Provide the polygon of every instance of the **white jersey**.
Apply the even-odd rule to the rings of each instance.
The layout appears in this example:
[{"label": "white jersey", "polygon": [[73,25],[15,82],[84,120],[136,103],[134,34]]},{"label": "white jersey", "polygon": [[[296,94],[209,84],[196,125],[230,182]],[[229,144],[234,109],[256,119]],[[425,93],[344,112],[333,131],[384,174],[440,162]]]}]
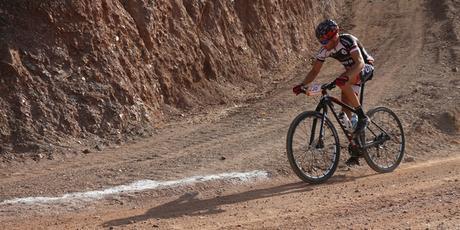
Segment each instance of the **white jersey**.
[{"label": "white jersey", "polygon": [[361,54],[366,64],[372,63],[374,59],[368,54],[362,45],[357,38],[352,35],[348,34],[339,34],[339,41],[337,46],[330,50],[328,50],[322,46],[317,55],[316,59],[320,61],[325,61],[326,58],[331,57],[339,61],[347,68],[353,66],[354,62],[351,56],[351,52],[357,51],[358,50]]}]

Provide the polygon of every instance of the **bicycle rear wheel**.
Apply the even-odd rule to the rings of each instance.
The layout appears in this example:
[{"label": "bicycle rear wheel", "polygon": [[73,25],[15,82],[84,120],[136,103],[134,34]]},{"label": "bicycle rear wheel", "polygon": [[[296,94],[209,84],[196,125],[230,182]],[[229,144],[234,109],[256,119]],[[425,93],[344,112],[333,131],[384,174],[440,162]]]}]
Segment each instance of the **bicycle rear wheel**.
[{"label": "bicycle rear wheel", "polygon": [[306,182],[316,184],[324,182],[332,176],[336,169],[340,158],[340,147],[339,140],[336,129],[327,117],[324,119],[323,132],[323,136],[320,140],[321,121],[324,116],[320,113],[311,111],[299,114],[293,121],[290,126],[287,136],[287,155],[291,166],[293,170],[299,178]]},{"label": "bicycle rear wheel", "polygon": [[365,132],[365,136],[366,144],[373,143],[373,146],[366,149],[364,157],[369,166],[374,170],[381,173],[386,173],[392,171],[399,166],[404,156],[405,142],[405,138],[403,128],[399,119],[393,111],[385,107],[378,107],[371,110],[367,113],[371,121]]}]

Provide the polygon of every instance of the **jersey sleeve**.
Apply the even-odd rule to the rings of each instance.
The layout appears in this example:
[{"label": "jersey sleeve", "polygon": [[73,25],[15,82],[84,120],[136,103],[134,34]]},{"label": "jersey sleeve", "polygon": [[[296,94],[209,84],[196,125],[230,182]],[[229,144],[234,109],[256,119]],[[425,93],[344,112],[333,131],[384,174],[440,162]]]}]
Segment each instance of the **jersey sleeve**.
[{"label": "jersey sleeve", "polygon": [[370,55],[369,55],[364,47],[360,41],[358,41],[358,46],[360,50],[366,64],[372,63],[374,62],[374,58]]},{"label": "jersey sleeve", "polygon": [[345,48],[351,53],[357,50],[359,50],[358,43],[358,39],[352,35],[349,34],[345,34],[341,37],[341,41]]},{"label": "jersey sleeve", "polygon": [[325,48],[321,47],[321,48],[318,52],[316,56],[316,60],[323,62],[324,62],[327,57],[326,50]]}]

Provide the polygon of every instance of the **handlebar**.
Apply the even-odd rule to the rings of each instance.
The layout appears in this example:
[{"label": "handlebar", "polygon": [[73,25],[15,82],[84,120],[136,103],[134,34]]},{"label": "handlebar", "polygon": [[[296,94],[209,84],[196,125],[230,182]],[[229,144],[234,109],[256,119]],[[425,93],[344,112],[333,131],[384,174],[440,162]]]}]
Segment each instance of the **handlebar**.
[{"label": "handlebar", "polygon": [[331,90],[335,88],[336,86],[336,85],[335,81],[332,81],[332,82],[324,84],[321,86],[321,89],[326,90]]},{"label": "handlebar", "polygon": [[302,93],[306,94],[308,90],[308,87],[306,85],[302,85],[301,88],[300,87]]},{"label": "handlebar", "polygon": [[[332,82],[320,85],[309,86],[305,85],[300,85],[300,89],[296,89],[299,90],[297,94],[299,93],[303,93],[308,95],[310,96],[321,93],[321,90],[323,95],[326,94],[326,90],[331,90],[335,88],[336,86],[336,85],[335,81]],[[314,88],[309,88],[312,87]]]}]

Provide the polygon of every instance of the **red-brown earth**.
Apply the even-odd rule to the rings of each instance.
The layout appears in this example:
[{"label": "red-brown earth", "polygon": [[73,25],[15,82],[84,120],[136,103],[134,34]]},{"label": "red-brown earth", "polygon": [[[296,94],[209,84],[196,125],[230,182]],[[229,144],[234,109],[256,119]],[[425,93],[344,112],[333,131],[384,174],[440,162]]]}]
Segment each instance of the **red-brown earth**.
[{"label": "red-brown earth", "polygon": [[[196,5],[179,1],[159,2],[124,1],[118,2],[102,1],[99,5],[87,2],[65,7],[59,4],[28,3],[21,5],[1,2],[2,41],[9,41],[6,54],[2,59],[2,114],[1,126],[4,160],[1,164],[0,199],[4,201],[19,197],[58,196],[74,192],[98,190],[143,179],[165,181],[224,172],[262,170],[269,172],[269,177],[244,183],[222,180],[141,192],[125,193],[90,202],[0,205],[0,221],[4,229],[92,229],[96,228],[127,229],[329,229],[343,228],[364,229],[456,229],[460,227],[460,159],[459,118],[460,82],[459,78],[460,28],[458,0],[362,1],[346,1],[331,8],[321,3],[264,1],[199,1]],[[303,183],[291,171],[285,155],[285,136],[291,120],[301,111],[313,109],[317,99],[291,95],[291,87],[300,81],[309,70],[310,58],[316,51],[312,38],[314,25],[327,15],[335,16],[346,32],[356,34],[376,60],[375,78],[367,83],[365,109],[383,105],[392,108],[402,121],[406,136],[406,157],[399,168],[389,174],[377,174],[364,165],[350,169],[341,165],[333,177],[325,184],[314,186]],[[340,65],[332,60],[327,62],[318,81],[324,82],[332,79],[342,71]],[[44,148],[48,144],[63,143],[57,155]],[[80,52],[81,59],[71,58],[70,52]],[[16,17],[25,12],[35,17]],[[227,44],[241,44],[241,50]],[[344,148],[341,158],[346,160],[347,154]],[[80,153],[83,148],[89,148],[86,154]],[[193,27],[176,26],[176,22]],[[21,38],[30,30],[30,37]],[[98,144],[101,151],[92,149]],[[136,39],[128,34],[139,34]]]}]

